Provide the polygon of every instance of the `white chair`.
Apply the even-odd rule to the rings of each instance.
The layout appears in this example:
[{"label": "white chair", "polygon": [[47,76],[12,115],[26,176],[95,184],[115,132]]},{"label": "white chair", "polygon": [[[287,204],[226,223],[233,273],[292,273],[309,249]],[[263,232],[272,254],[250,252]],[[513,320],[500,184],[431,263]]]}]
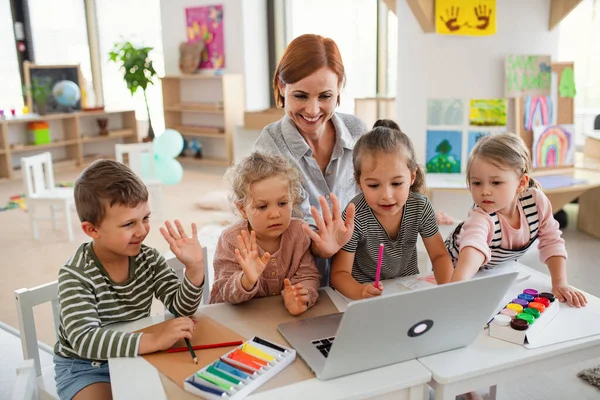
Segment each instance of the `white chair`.
[{"label": "white chair", "polygon": [[58,328],[60,324],[60,320],[58,296],[58,281],[54,281],[40,286],[29,289],[25,288],[14,291],[21,340],[23,353],[23,358],[26,360],[32,359],[34,363],[35,375],[37,378],[37,386],[39,389],[40,397],[49,397],[54,399],[58,399],[54,378],[54,366],[50,365],[42,370],[40,360],[39,349],[33,311],[35,306],[49,302],[51,302],[56,336],[58,341]]},{"label": "white chair", "polygon": [[39,394],[35,369],[34,360],[29,359],[21,362],[16,370],[16,377],[14,389],[12,396],[12,400],[39,400]]},{"label": "white chair", "polygon": [[[152,211],[160,218],[163,210],[163,183],[156,178],[155,169],[153,143],[149,142],[145,143],[121,144],[115,144],[116,160],[124,164],[124,155],[127,154],[127,164],[133,172],[141,178],[148,189]],[[148,165],[147,171],[144,171],[144,163]]]},{"label": "white chair", "polygon": [[[207,248],[203,246],[204,262],[204,266],[205,278],[203,288],[202,304],[206,305],[209,304],[209,300],[211,285],[210,275],[207,251]],[[185,265],[179,261],[171,251],[169,251],[163,254],[168,265],[173,269],[180,280],[183,280],[184,275],[185,271]]]},{"label": "white chair", "polygon": [[71,211],[74,206],[74,193],[73,188],[56,188],[54,180],[51,153],[47,152],[33,156],[21,158],[22,173],[26,189],[26,202],[30,219],[33,235],[36,240],[39,239],[39,232],[37,220],[46,218],[40,217],[38,213],[40,208],[45,207],[49,207],[51,214],[53,229],[57,229],[58,223],[57,212],[62,211],[68,235],[69,241],[73,241],[73,232],[71,216]]}]

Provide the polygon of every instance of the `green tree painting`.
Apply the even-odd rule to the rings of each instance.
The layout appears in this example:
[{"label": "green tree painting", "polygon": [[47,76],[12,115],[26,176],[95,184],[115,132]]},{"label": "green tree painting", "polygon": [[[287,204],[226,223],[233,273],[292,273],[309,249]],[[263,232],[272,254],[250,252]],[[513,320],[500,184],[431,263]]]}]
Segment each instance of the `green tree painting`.
[{"label": "green tree painting", "polygon": [[426,168],[428,173],[461,173],[461,162],[460,158],[462,138],[462,133],[458,131],[427,131],[427,157]]}]

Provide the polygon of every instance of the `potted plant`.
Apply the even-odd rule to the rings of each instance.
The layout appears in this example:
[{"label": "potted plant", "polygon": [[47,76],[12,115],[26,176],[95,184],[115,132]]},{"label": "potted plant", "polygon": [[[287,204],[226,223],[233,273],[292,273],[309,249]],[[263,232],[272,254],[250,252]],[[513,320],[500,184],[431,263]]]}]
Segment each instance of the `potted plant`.
[{"label": "potted plant", "polygon": [[149,125],[147,138],[152,141],[155,136],[152,126],[146,90],[150,84],[154,84],[153,80],[157,75],[152,61],[149,57],[149,52],[154,48],[150,47],[135,47],[131,42],[115,43],[113,49],[109,54],[111,61],[120,64],[120,69],[123,70],[125,83],[133,96],[140,87],[142,89],[148,117]]},{"label": "potted plant", "polygon": [[31,87],[24,87],[25,93],[29,92],[35,104],[37,111],[39,115],[46,115],[47,111],[48,99],[52,93],[52,80],[48,77],[39,79],[34,77],[31,82]]}]

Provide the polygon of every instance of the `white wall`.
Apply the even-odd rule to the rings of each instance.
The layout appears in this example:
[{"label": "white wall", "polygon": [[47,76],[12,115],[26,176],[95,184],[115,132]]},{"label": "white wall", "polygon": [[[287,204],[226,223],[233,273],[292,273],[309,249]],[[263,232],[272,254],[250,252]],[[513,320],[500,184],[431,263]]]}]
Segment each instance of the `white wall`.
[{"label": "white wall", "polygon": [[471,98],[498,98],[504,96],[504,58],[510,54],[550,54],[556,61],[558,54],[559,35],[556,27],[552,32],[548,31],[550,0],[498,0],[497,5],[497,34],[486,37],[470,37],[448,36],[423,33],[405,1],[397,1],[398,29],[398,62],[397,113],[400,125],[405,132],[411,136],[419,162],[424,163],[425,153],[426,99],[431,98],[446,98],[450,97]]},{"label": "white wall", "polygon": [[[223,4],[225,45],[225,72],[244,74],[246,105],[246,109],[253,110],[268,108],[269,101],[267,89],[257,90],[260,85],[268,84],[269,79],[268,73],[266,16],[257,17],[266,13],[266,5],[265,0],[245,0],[242,8],[242,0],[160,0],[164,59],[165,58],[165,75],[179,75],[179,43],[186,41],[186,29],[185,8],[218,4]],[[263,69],[260,64],[265,64]]]}]

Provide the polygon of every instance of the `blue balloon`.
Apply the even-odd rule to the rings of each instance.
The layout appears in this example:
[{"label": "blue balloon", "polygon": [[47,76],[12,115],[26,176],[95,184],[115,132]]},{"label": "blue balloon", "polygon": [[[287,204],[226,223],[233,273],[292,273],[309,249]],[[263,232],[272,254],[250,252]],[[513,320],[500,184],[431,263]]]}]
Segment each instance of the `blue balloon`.
[{"label": "blue balloon", "polygon": [[154,150],[156,154],[164,158],[174,158],[178,156],[182,152],[184,145],[184,140],[182,136],[178,131],[171,129],[167,129],[159,136],[157,136],[154,142]]},{"label": "blue balloon", "polygon": [[165,184],[170,185],[176,184],[180,182],[182,178],[183,174],[183,169],[180,163],[176,159],[172,158],[166,158],[159,155],[155,155],[155,168],[156,178]]}]

